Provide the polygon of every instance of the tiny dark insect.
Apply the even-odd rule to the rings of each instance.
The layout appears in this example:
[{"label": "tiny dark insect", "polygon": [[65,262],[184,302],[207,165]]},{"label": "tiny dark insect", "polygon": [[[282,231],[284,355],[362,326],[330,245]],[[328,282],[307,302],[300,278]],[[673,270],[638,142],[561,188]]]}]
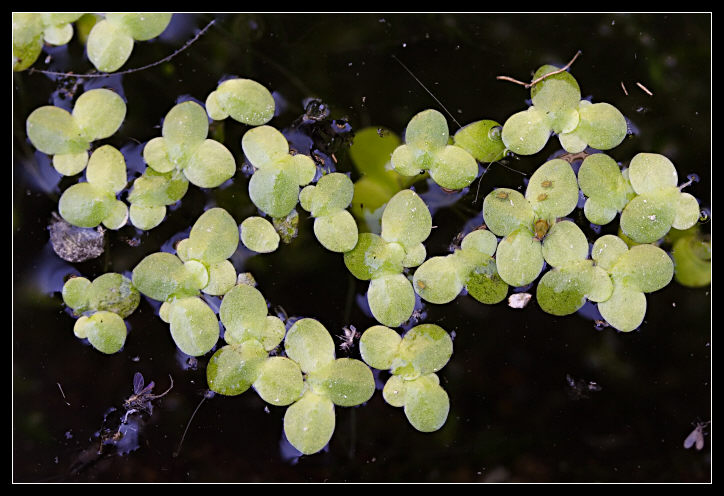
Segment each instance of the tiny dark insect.
[{"label": "tiny dark insect", "polygon": [[151,410],[151,401],[165,396],[173,387],[173,378],[169,375],[171,383],[168,389],[160,395],[155,395],[151,393],[156,384],[152,381],[146,386],[143,375],[139,372],[135,372],[133,380],[133,394],[124,401],[124,407],[128,410],[142,410],[148,412]]},{"label": "tiny dark insect", "polygon": [[336,336],[343,342],[339,345],[341,350],[349,351],[353,347],[355,339],[359,338],[360,334],[353,325],[347,327],[343,327],[343,334]]},{"label": "tiny dark insect", "polygon": [[685,449],[689,449],[694,445],[698,451],[702,450],[704,446],[704,438],[705,434],[704,429],[710,424],[710,420],[706,422],[697,422],[694,429],[685,439],[683,445]]}]

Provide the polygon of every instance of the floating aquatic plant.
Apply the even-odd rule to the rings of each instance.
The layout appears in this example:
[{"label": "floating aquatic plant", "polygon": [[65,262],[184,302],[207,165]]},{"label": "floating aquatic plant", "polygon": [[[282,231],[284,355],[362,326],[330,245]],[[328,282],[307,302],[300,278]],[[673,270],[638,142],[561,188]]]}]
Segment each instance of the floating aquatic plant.
[{"label": "floating aquatic plant", "polygon": [[280,236],[273,225],[265,218],[256,216],[252,216],[245,219],[240,226],[240,234],[241,240],[245,247],[253,251],[260,253],[269,253],[274,251],[278,248],[280,240]]},{"label": "floating aquatic plant", "polygon": [[[333,340],[324,326],[316,320],[307,318],[296,321],[284,336],[285,326],[277,317],[267,316],[267,307],[262,294],[250,286],[238,285],[225,296],[220,311],[221,318],[226,328],[225,339],[229,344],[218,350],[212,358],[207,369],[207,379],[211,390],[227,395],[239,395],[252,386],[263,400],[275,406],[289,406],[284,417],[284,431],[289,442],[305,455],[320,451],[330,441],[335,425],[334,406],[355,406],[368,400],[374,392],[374,380],[370,369],[358,360],[346,358],[335,359]],[[284,339],[285,356],[269,356],[269,351],[275,348]]]},{"label": "floating aquatic plant", "polygon": [[206,111],[213,120],[222,120],[228,117],[245,124],[253,126],[259,126],[268,123],[274,115],[275,103],[272,95],[264,86],[250,79],[235,78],[224,81],[218,85],[217,89],[209,94],[206,100]]},{"label": "floating aquatic plant", "polygon": [[405,176],[416,176],[427,170],[435,182],[442,187],[447,189],[456,190],[469,186],[478,175],[478,164],[472,155],[459,146],[449,145],[449,132],[446,119],[441,113],[433,109],[429,109],[416,114],[409,122],[405,132],[405,144],[397,147],[392,154],[392,165],[397,172]]},{"label": "floating aquatic plant", "polygon": [[[543,250],[548,230],[561,218],[571,213],[578,203],[578,185],[575,174],[568,163],[560,159],[554,159],[540,166],[530,178],[525,196],[514,190],[506,188],[497,188],[485,197],[483,208],[483,214],[486,225],[493,233],[504,238],[498,245],[496,259],[497,270],[502,280],[512,286],[523,286],[533,282],[543,268],[545,256],[555,256],[555,249]],[[573,230],[581,231],[572,222]]]},{"label": "floating aquatic plant", "polygon": [[62,291],[63,302],[76,314],[80,316],[74,327],[74,332],[77,337],[83,339],[87,338],[94,348],[106,354],[112,354],[118,352],[124,345],[127,332],[124,320],[136,309],[140,301],[140,294],[129,279],[118,273],[106,273],[91,281],[83,277],[73,277],[64,284]]},{"label": "floating aquatic plant", "polygon": [[395,149],[401,145],[401,139],[393,132],[383,128],[368,127],[355,132],[354,140],[349,150],[349,156],[361,176],[354,184],[354,192],[351,205],[351,212],[362,226],[366,226],[369,232],[380,233],[380,221],[383,208],[392,196],[426,175],[404,176],[395,171],[391,163],[391,156]]},{"label": "floating aquatic plant", "polygon": [[[544,79],[531,87],[532,104],[527,110],[516,113],[507,119],[502,129],[502,139],[508,149],[520,155],[532,155],[543,149],[552,132],[558,135],[561,146],[570,153],[582,152],[587,146],[601,150],[607,150],[618,146],[623,140],[628,130],[625,118],[615,107],[607,103],[592,103],[587,100],[581,100],[580,88],[574,77],[565,70]],[[553,65],[544,65],[537,70],[534,76],[534,80],[559,69]]]},{"label": "floating aquatic plant", "polygon": [[290,214],[298,202],[300,186],[305,186],[313,180],[316,174],[316,165],[310,157],[299,153],[291,155],[289,151],[289,145],[284,135],[273,127],[265,125],[253,128],[246,132],[242,138],[242,147],[247,160],[256,169],[249,182],[249,195],[252,201],[260,210],[274,218],[283,218]]},{"label": "floating aquatic plant", "polygon": [[569,315],[580,309],[585,303],[587,299],[596,302],[603,302],[612,295],[613,286],[608,273],[588,258],[589,244],[583,232],[572,222],[564,221],[555,224],[549,231],[543,249],[545,261],[554,268],[544,274],[538,283],[536,295],[539,306],[548,313],[555,315]]},{"label": "floating aquatic plant", "polygon": [[469,124],[463,127],[456,132],[453,138],[454,144],[462,148],[472,155],[478,162],[485,163],[490,163],[501,159],[505,156],[506,148],[502,140],[502,127],[496,121],[490,120],[480,120]]},{"label": "floating aquatic plant", "polygon": [[395,327],[408,320],[413,311],[415,303],[415,294],[409,279],[402,274],[403,267],[416,267],[424,261],[426,252],[423,242],[430,233],[432,225],[431,214],[422,200],[413,190],[403,190],[393,196],[386,206],[381,219],[381,235],[370,233],[361,233],[354,248],[344,254],[345,265],[355,277],[361,280],[370,280],[367,299],[371,312],[378,321],[388,326]]},{"label": "floating aquatic plant", "polygon": [[84,13],[25,13],[13,12],[12,18],[13,64],[13,71],[22,71],[31,66],[38,58],[42,50],[44,42],[56,46],[68,44],[73,35],[73,28],[72,23],[81,17]]},{"label": "floating aquatic plant", "polygon": [[631,331],[639,327],[643,321],[647,307],[645,293],[654,292],[666,286],[672,280],[674,268],[671,258],[659,247],[649,244],[637,245],[629,248],[621,238],[613,235],[604,235],[596,240],[592,248],[591,257],[597,265],[609,273],[612,284],[612,292],[609,298],[598,303],[598,308],[602,316],[610,325],[623,332]]},{"label": "floating aquatic plant", "polygon": [[636,195],[628,179],[628,169],[621,170],[616,162],[610,157],[602,153],[598,153],[586,157],[580,167],[578,174],[579,187],[587,199],[584,205],[584,213],[589,221],[598,225],[604,225],[610,223],[615,217],[626,205]]},{"label": "floating aquatic plant", "polygon": [[236,163],[232,154],[223,144],[208,138],[208,118],[202,106],[192,101],[186,101],[173,107],[165,117],[162,128],[162,137],[153,138],[144,147],[143,156],[148,166],[143,175],[135,180],[128,199],[131,204],[130,211],[131,222],[139,229],[149,230],[161,223],[166,213],[166,206],[175,203],[183,197],[187,190],[189,182],[201,188],[215,188],[233,176],[236,171]]},{"label": "floating aquatic plant", "polygon": [[88,36],[86,47],[88,58],[99,71],[108,72],[114,72],[124,65],[130,56],[134,46],[134,41],[145,41],[159,36],[167,27],[172,17],[172,13],[106,13],[105,18],[94,25]]},{"label": "floating aquatic plant", "polygon": [[497,238],[488,230],[480,229],[471,232],[463,238],[460,248],[450,255],[429,258],[417,268],[413,280],[413,287],[421,298],[431,303],[442,304],[450,302],[465,288],[471,296],[482,303],[491,304],[500,302],[507,296],[508,286],[498,275],[495,262],[493,258],[497,245]]},{"label": "floating aquatic plant", "polygon": [[704,235],[695,227],[682,232],[671,230],[666,240],[673,243],[671,254],[674,262],[674,277],[677,282],[685,286],[695,288],[708,286],[711,282],[711,242],[710,237]]},{"label": "floating aquatic plant", "polygon": [[445,391],[439,384],[439,379],[436,373],[446,365],[452,355],[453,347],[452,340],[444,329],[434,324],[423,324],[412,328],[402,337],[392,329],[379,325],[367,329],[360,338],[360,352],[364,361],[371,367],[382,370],[389,370],[391,375],[383,389],[383,396],[386,402],[395,407],[403,407],[406,416],[413,427],[421,432],[432,432],[440,429],[447,419],[449,408],[449,398]]},{"label": "floating aquatic plant", "polygon": [[102,224],[110,229],[119,229],[126,224],[128,217],[128,207],[115,196],[125,188],[127,181],[127,173],[125,160],[121,152],[109,145],[105,145],[95,150],[88,161],[86,172],[87,182],[81,182],[73,185],[64,191],[59,200],[59,213],[66,221],[75,226],[87,228],[95,227]]},{"label": "floating aquatic plant", "polygon": [[213,208],[206,211],[195,223],[188,238],[180,241],[176,247],[178,256],[164,252],[154,253],[144,258],[133,270],[133,282],[140,292],[150,298],[164,302],[159,312],[161,319],[170,324],[171,335],[179,349],[187,355],[200,356],[211,350],[218,340],[219,334],[218,320],[212,309],[198,295],[202,292],[213,295],[223,295],[236,284],[236,270],[228,259],[236,250],[239,241],[238,228],[233,218],[222,208]]},{"label": "floating aquatic plant", "polygon": [[315,235],[321,244],[330,251],[343,253],[352,250],[358,242],[358,232],[357,225],[352,215],[346,209],[350,204],[353,198],[354,186],[349,177],[344,174],[335,172],[322,176],[316,185],[309,185],[302,189],[299,197],[302,208],[310,212],[315,219],[313,228]]},{"label": "floating aquatic plant", "polygon": [[82,172],[88,162],[88,151],[93,141],[110,137],[119,129],[126,115],[126,105],[122,98],[112,90],[100,88],[84,92],[77,100],[71,113],[59,107],[53,106],[44,106],[34,110],[27,118],[26,127],[27,135],[33,146],[42,152],[53,156],[53,165],[59,173],[70,176]]},{"label": "floating aquatic plant", "polygon": [[672,227],[681,230],[687,229],[696,224],[700,216],[700,208],[697,200],[690,193],[683,193],[678,185],[678,177],[676,169],[671,161],[663,155],[651,153],[639,153],[631,159],[628,170],[630,184],[636,195],[625,207],[621,213],[620,228],[629,238],[638,243],[652,243],[664,237]]}]

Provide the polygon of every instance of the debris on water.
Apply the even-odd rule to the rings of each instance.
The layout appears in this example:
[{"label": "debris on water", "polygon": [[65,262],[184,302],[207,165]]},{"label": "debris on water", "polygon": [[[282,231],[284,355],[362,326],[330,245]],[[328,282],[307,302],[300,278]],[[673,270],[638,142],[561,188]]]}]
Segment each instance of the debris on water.
[{"label": "debris on water", "polygon": [[53,212],[51,221],[48,227],[50,234],[51,245],[58,256],[65,260],[73,263],[85,261],[96,258],[102,254],[104,250],[105,236],[105,230],[100,226],[93,228],[84,228],[73,226],[66,221],[61,217],[57,213]]},{"label": "debris on water", "polygon": [[349,352],[354,345],[354,341],[359,338],[361,334],[360,334],[352,324],[348,326],[343,328],[343,334],[336,336],[342,341],[339,346],[340,350]]},{"label": "debris on water", "polygon": [[252,274],[249,272],[242,272],[244,273],[239,273],[237,279],[237,285],[240,284],[244,284],[248,285],[252,287],[256,287],[257,285],[256,281]]},{"label": "debris on water", "polygon": [[297,237],[298,233],[299,215],[296,209],[293,209],[286,217],[280,218],[273,218],[273,224],[274,228],[279,235],[281,239],[285,244],[289,244],[293,239]]},{"label": "debris on water", "polygon": [[508,304],[510,308],[520,309],[525,308],[528,304],[532,297],[531,293],[515,293],[508,298]]},{"label": "debris on water", "polygon": [[706,422],[696,422],[694,430],[685,438],[683,445],[685,449],[689,449],[694,445],[699,452],[704,448],[704,437],[706,434],[703,430],[710,424],[710,420]]},{"label": "debris on water", "polygon": [[594,381],[588,381],[584,379],[575,379],[570,375],[566,373],[566,381],[569,387],[568,392],[569,395],[573,400],[586,399],[590,398],[589,393],[601,391],[602,389],[600,385]]}]

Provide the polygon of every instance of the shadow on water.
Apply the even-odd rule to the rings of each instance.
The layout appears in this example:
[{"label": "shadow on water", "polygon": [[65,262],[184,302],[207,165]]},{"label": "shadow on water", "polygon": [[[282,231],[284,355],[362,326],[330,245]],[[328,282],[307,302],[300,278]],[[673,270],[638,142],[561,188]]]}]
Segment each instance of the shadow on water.
[{"label": "shadow on water", "polygon": [[[203,101],[221,80],[233,76],[253,78],[273,90],[280,110],[271,124],[284,130],[295,148],[312,155],[319,166],[356,174],[345,149],[353,132],[367,126],[384,127],[401,135],[412,114],[429,107],[444,111],[398,62],[403,62],[462,124],[485,118],[501,121],[526,106],[527,90],[495,78],[504,74],[524,80],[542,63],[564,65],[579,48],[583,53],[571,68],[585,96],[617,105],[636,131],[609,154],[623,164],[641,150],[668,155],[681,173],[699,176],[687,189],[708,210],[711,204],[710,125],[711,16],[707,15],[290,14],[175,15],[167,32],[154,42],[137,43],[127,67],[140,67],[168,56],[214,18],[212,28],[171,61],[137,73],[83,81],[72,78],[59,81],[28,71],[14,75],[13,340],[13,477],[15,481],[143,482],[182,481],[297,482],[346,481],[497,482],[504,481],[703,482],[711,479],[709,428],[711,401],[711,288],[689,289],[675,283],[647,297],[648,311],[642,328],[626,335],[604,327],[590,304],[579,314],[560,318],[543,313],[533,298],[525,308],[481,304],[464,294],[447,305],[416,304],[417,317],[454,333],[454,355],[439,375],[452,403],[444,428],[428,435],[413,430],[401,410],[386,405],[379,392],[359,408],[339,408],[332,442],[319,454],[303,457],[283,438],[283,408],[266,405],[252,390],[237,397],[208,397],[205,370],[210,354],[193,360],[177,351],[155,303],[145,298],[127,321],[130,332],[123,351],[106,357],[73,336],[74,317],[64,309],[59,291],[69,274],[95,278],[108,270],[128,274],[147,254],[171,248],[199,215],[210,206],[224,207],[238,222],[257,211],[247,196],[248,176],[241,171],[220,189],[192,188],[158,228],[146,233],[129,226],[106,233],[105,254],[87,261],[67,262],[55,256],[48,230],[60,193],[77,179],[59,177],[44,154],[37,153],[26,139],[24,121],[34,108],[51,103],[67,108],[82,90],[110,85],[128,101],[128,114],[120,131],[102,143],[121,148],[129,161],[129,182],[142,173],[141,145],[160,134],[161,119],[180,97]],[[365,305],[366,283],[351,278],[340,256],[322,249],[314,238],[308,213],[300,212],[298,237],[268,256],[239,249],[232,260],[238,272],[251,271],[274,312],[320,319],[339,345],[348,341],[344,329],[362,331],[375,323]],[[413,186],[433,209],[433,232],[426,242],[428,256],[447,254],[457,235],[481,225],[482,198],[494,187],[525,188],[525,176],[558,150],[552,139],[536,157],[508,157],[465,190],[452,195],[423,180]],[[47,49],[35,68],[82,73],[92,69],[76,38],[63,48]],[[247,127],[230,121],[211,123],[210,135],[228,145],[242,170],[241,138]],[[123,401],[145,390],[133,374],[156,381],[155,390],[132,407]],[[337,356],[360,357],[354,338]],[[597,236],[577,210],[571,215],[590,237]],[[171,375],[174,387],[162,394]],[[640,91],[637,81],[654,93]]]}]

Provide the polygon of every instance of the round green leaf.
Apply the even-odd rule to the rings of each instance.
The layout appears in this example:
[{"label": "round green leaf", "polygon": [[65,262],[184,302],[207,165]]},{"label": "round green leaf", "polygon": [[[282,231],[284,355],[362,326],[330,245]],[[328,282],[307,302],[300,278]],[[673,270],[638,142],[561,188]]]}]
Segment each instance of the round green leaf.
[{"label": "round green leaf", "polygon": [[645,293],[656,291],[666,286],[673,277],[674,268],[672,260],[667,253],[657,246],[646,244],[641,244],[633,247],[619,258],[611,270],[611,275],[615,281],[619,281],[628,286],[634,287]]},{"label": "round green leaf", "polygon": [[83,312],[88,306],[88,290],[91,284],[91,281],[83,277],[73,277],[66,281],[62,289],[62,297],[65,304],[77,313]]},{"label": "round green leaf", "polygon": [[517,191],[506,188],[498,188],[489,193],[484,200],[483,207],[483,214],[484,220],[488,229],[498,236],[505,236],[522,227],[529,228],[533,225],[535,214],[530,204],[522,194]]},{"label": "round green leaf", "polygon": [[146,12],[142,13],[106,13],[106,20],[122,28],[130,34],[135,40],[142,41],[149,40],[158,36],[164,31],[170,22],[172,15],[171,13],[151,13]]},{"label": "round green leaf", "polygon": [[214,347],[219,337],[219,327],[217,318],[212,309],[198,297],[191,297],[178,299],[172,302],[168,313],[171,335],[178,348],[184,353],[191,356],[200,356],[205,354]]},{"label": "round green leaf", "polygon": [[611,270],[620,257],[628,251],[628,247],[622,239],[614,235],[604,235],[596,240],[593,245],[591,252],[591,257],[599,266],[608,271]]},{"label": "round green leaf", "polygon": [[381,325],[376,325],[366,330],[360,338],[359,345],[360,353],[364,361],[371,367],[382,370],[386,370],[390,369],[397,352],[402,339],[398,333],[392,329]]},{"label": "round green leaf", "polygon": [[289,405],[298,400],[302,394],[304,385],[302,373],[298,364],[289,358],[276,356],[268,359],[260,366],[258,378],[253,383],[254,389],[265,402],[277,406],[282,406]]},{"label": "round green leaf", "polygon": [[470,185],[477,176],[478,172],[478,165],[474,157],[464,149],[458,146],[448,145],[438,151],[434,156],[434,161],[430,168],[430,175],[437,184],[444,188],[452,190],[459,190]]},{"label": "round green leaf", "polygon": [[208,388],[217,393],[229,396],[237,395],[246,391],[258,377],[261,366],[267,359],[267,354],[259,342],[254,340],[250,340],[236,345],[227,345],[216,351],[208,363],[206,371]]},{"label": "round green leaf", "polygon": [[463,288],[463,282],[458,275],[457,266],[453,258],[447,256],[443,257],[433,257],[424,262],[415,272],[413,280],[413,288],[422,299],[431,303],[440,304],[447,303],[455,299]]},{"label": "round green leaf", "polygon": [[233,156],[229,150],[222,144],[217,141],[206,139],[200,144],[190,156],[183,170],[184,174],[191,183],[202,188],[213,188],[220,185],[232,177],[236,171],[236,164]]},{"label": "round green leaf", "polygon": [[402,376],[407,379],[413,379],[436,372],[445,366],[451,357],[453,349],[452,340],[447,332],[440,326],[433,324],[422,324],[414,327],[405,334],[399,347],[397,359],[393,365],[393,374]]},{"label": "round green leaf", "polygon": [[232,256],[238,247],[239,237],[237,224],[231,215],[222,208],[211,208],[203,213],[195,223],[190,232],[187,254],[188,258],[203,261],[208,264],[216,263],[227,259]]},{"label": "round green leaf", "polygon": [[101,88],[87,91],[80,96],[76,102],[72,114],[84,137],[89,141],[93,141],[109,137],[119,129],[126,115],[126,104],[118,94],[110,90]]},{"label": "round green leaf", "polygon": [[676,216],[677,201],[679,193],[678,188],[670,188],[637,196],[627,204],[621,214],[620,227],[625,234],[637,243],[652,243],[663,237],[671,228]]},{"label": "round green leaf", "polygon": [[388,242],[397,242],[406,247],[416,245],[424,240],[429,236],[432,226],[432,217],[426,205],[414,191],[408,189],[400,191],[392,197],[385,208],[381,222],[381,237]]},{"label": "round green leaf", "polygon": [[350,213],[346,210],[341,210],[331,214],[316,218],[314,224],[314,232],[316,237],[323,246],[330,251],[342,253],[352,250],[356,245],[358,241],[358,230],[356,222]]},{"label": "round green leaf", "polygon": [[129,279],[122,275],[117,273],[106,273],[93,280],[93,281],[87,289],[88,304],[90,308],[100,311],[109,311],[117,314],[122,318],[128,317],[137,307],[140,302],[140,294]]},{"label": "round green leaf", "polygon": [[127,331],[124,320],[115,313],[106,311],[101,311],[94,314],[84,321],[83,329],[82,333],[86,335],[92,346],[99,351],[106,354],[112,354],[118,352],[123,346],[126,339]]},{"label": "round green leaf", "polygon": [[253,126],[259,126],[267,123],[274,116],[275,102],[270,92],[262,85],[250,79],[230,79],[221,83],[215,92],[215,102],[224,112],[235,120]]},{"label": "round green leaf", "polygon": [[93,152],[88,162],[86,173],[86,177],[89,183],[113,193],[118,193],[126,186],[127,180],[126,164],[122,153],[112,146],[108,145],[104,145]]},{"label": "round green leaf", "polygon": [[549,231],[542,244],[542,253],[544,258],[547,263],[554,267],[561,267],[570,263],[586,259],[588,255],[589,247],[586,236],[576,224],[570,221],[561,221],[553,225]]},{"label": "round green leaf", "polygon": [[68,222],[73,225],[80,227],[96,227],[106,218],[110,211],[111,204],[114,199],[111,194],[87,182],[85,183],[78,183],[73,185],[63,192],[60,198],[58,207],[60,215]]},{"label": "round green leaf", "polygon": [[416,380],[408,382],[405,389],[405,401],[404,410],[410,424],[420,432],[433,432],[441,428],[447,418],[449,411],[449,397],[436,380],[425,376]]},{"label": "round green leaf", "polygon": [[375,382],[370,368],[364,363],[356,359],[342,358],[333,361],[322,369],[311,372],[306,380],[314,385],[315,391],[326,395],[335,405],[347,407],[356,406],[369,400],[375,391]]},{"label": "round green leaf", "polygon": [[288,331],[284,341],[285,350],[288,357],[298,363],[302,371],[306,373],[324,368],[334,360],[335,345],[327,329],[317,320],[309,318],[304,318],[295,322]]},{"label": "round green leaf", "polygon": [[555,159],[545,163],[535,171],[531,177],[527,187],[525,197],[539,217],[551,222],[560,217],[564,217],[574,210],[578,201],[578,181],[569,163],[561,159]]},{"label": "round green leaf", "polygon": [[474,122],[463,127],[456,132],[454,136],[454,143],[468,152],[479,162],[487,163],[494,162],[503,158],[505,154],[505,146],[502,140],[502,128],[499,123],[491,120],[483,120]]},{"label": "round green leaf", "polygon": [[86,151],[89,147],[89,142],[82,134],[80,128],[71,114],[65,110],[54,106],[44,106],[36,109],[29,115],[26,124],[26,133],[33,146],[42,152],[50,155],[59,154],[76,154]]},{"label": "round green leaf", "polygon": [[613,290],[611,296],[608,300],[598,303],[598,309],[604,319],[613,327],[622,332],[629,332],[639,327],[643,321],[646,310],[646,299],[644,293],[635,288],[614,281]]},{"label": "round green leaf", "polygon": [[86,44],[86,49],[88,57],[93,64],[99,71],[106,72],[113,72],[119,69],[129,58],[133,48],[134,43],[133,39],[126,30],[106,20],[102,20],[94,25],[89,34]]},{"label": "round green leaf", "polygon": [[52,162],[54,167],[60,174],[68,176],[76,175],[84,170],[88,162],[88,154],[86,150],[79,153],[74,153],[58,154],[54,156]]},{"label": "round green leaf", "polygon": [[524,286],[533,282],[543,268],[544,259],[542,253],[541,243],[525,228],[514,231],[502,240],[498,246],[496,258],[497,269],[502,280],[514,287]]},{"label": "round green leaf", "polygon": [[528,110],[517,113],[508,118],[503,127],[502,134],[502,140],[506,147],[513,152],[522,155],[531,155],[540,151],[546,144],[551,134],[551,130],[545,113],[534,106],[530,106]]},{"label": "round green leaf", "polygon": [[257,253],[269,253],[274,251],[279,247],[280,237],[273,225],[267,220],[261,217],[253,216],[244,220],[240,226],[240,234],[241,240],[245,247]]},{"label": "round green leaf", "polygon": [[676,169],[672,162],[666,157],[662,155],[653,153],[639,153],[631,159],[628,170],[630,184],[638,195],[671,188],[677,186],[678,178]]},{"label": "round green leaf", "polygon": [[250,338],[260,340],[263,332],[268,311],[266,302],[262,294],[254,287],[244,284],[238,284],[225,294],[219,309],[219,316],[226,330],[224,338],[228,344],[240,343]]},{"label": "round green leaf", "polygon": [[298,450],[307,455],[316,453],[324,448],[329,442],[335,429],[335,416],[333,403],[327,398],[308,391],[302,398],[287,409],[284,418],[284,429],[287,440]]},{"label": "round green leaf", "polygon": [[403,274],[396,274],[379,277],[371,280],[367,294],[367,298],[370,309],[377,321],[389,327],[397,327],[409,319],[414,309],[415,301],[415,293],[408,279]]},{"label": "round green leaf", "polygon": [[578,128],[576,128],[576,134],[590,146],[595,149],[604,150],[612,149],[620,144],[625,137],[628,131],[626,120],[619,110],[607,103],[594,103],[596,104],[582,105],[579,106],[579,114],[580,120]]},{"label": "round green leaf", "polygon": [[423,150],[432,150],[447,145],[449,137],[447,122],[445,118],[439,111],[432,109],[428,109],[415,115],[409,122],[405,132],[405,142],[411,145],[415,148]]}]

